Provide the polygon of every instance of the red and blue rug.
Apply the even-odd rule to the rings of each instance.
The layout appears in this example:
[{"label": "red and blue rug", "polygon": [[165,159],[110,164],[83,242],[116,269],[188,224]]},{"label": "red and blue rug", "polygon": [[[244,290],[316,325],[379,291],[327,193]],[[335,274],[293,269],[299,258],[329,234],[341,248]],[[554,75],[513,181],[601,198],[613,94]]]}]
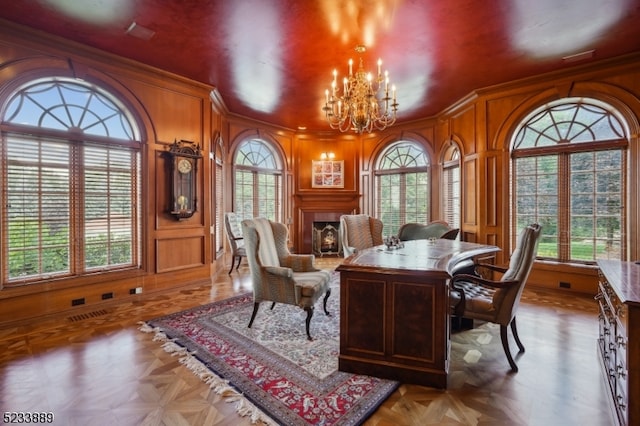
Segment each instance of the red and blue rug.
[{"label": "red and blue rug", "polygon": [[321,305],[317,306],[311,324],[312,341],[307,341],[304,324],[306,313],[296,306],[278,304],[270,311],[271,303],[263,303],[251,329],[247,328],[253,306],[252,294],[247,294],[169,315],[149,321],[141,326],[142,331],[155,332],[155,339],[163,342],[165,350],[179,355],[183,363],[220,394],[237,401],[237,410],[240,415],[251,416],[254,421],[287,425],[359,425],[398,387],[398,382],[338,371],[339,339],[339,274],[334,272],[332,279],[332,291],[328,305],[331,316],[324,315]]}]

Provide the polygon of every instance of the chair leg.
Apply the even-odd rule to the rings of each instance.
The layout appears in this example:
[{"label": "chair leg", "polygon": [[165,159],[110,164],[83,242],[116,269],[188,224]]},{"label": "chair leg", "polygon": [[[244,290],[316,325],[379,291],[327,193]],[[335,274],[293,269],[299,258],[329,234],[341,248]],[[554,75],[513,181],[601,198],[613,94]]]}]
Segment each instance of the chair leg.
[{"label": "chair leg", "polygon": [[232,261],[230,269],[228,273],[230,275],[232,273],[235,262],[236,256],[232,256]]},{"label": "chair leg", "polygon": [[314,309],[312,305],[311,307],[305,307],[304,310],[307,311],[307,315],[305,323],[306,323],[306,331],[309,342],[313,340],[310,334],[310,324]]},{"label": "chair leg", "polygon": [[507,332],[508,328],[504,325],[500,325],[500,331],[503,348],[506,355],[509,363],[513,372],[518,372],[518,367],[514,361],[509,348]]},{"label": "chair leg", "polygon": [[259,306],[259,302],[255,302],[251,318],[249,323],[248,328],[251,328],[253,322],[258,311]]},{"label": "chair leg", "polygon": [[325,295],[323,303],[324,311],[327,316],[331,316],[330,312],[327,309],[327,301],[331,293],[331,291],[332,290],[328,289]]},{"label": "chair leg", "polygon": [[236,268],[236,270],[238,270],[241,263],[242,257],[243,256],[238,256],[238,262]]},{"label": "chair leg", "polygon": [[516,320],[515,316],[512,320],[511,325],[511,329],[515,340],[519,349],[519,353],[525,352],[525,349],[519,338],[516,325]]},{"label": "chair leg", "polygon": [[270,309],[273,310],[276,304],[276,302],[273,302]]}]

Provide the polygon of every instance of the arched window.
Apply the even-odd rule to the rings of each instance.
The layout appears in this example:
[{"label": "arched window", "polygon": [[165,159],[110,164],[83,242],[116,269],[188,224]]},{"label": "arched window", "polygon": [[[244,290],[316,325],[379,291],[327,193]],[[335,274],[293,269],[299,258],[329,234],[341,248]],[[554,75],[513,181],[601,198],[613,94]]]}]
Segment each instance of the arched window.
[{"label": "arched window", "polygon": [[264,217],[274,221],[281,221],[281,191],[282,171],[276,156],[269,145],[264,141],[256,139],[244,141],[240,146],[235,157],[234,210],[241,218]]},{"label": "arched window", "polygon": [[392,144],[383,151],[379,157],[375,171],[375,216],[381,219],[384,225],[385,234],[396,234],[402,223],[413,222],[425,223],[429,221],[429,199],[430,195],[429,184],[429,161],[423,148],[417,143],[406,141],[401,141]]},{"label": "arched window", "polygon": [[141,257],[140,132],[130,113],[114,96],[94,85],[65,78],[35,80],[23,85],[6,99],[2,121],[2,168],[3,172],[2,205],[3,254],[3,283],[8,285],[43,281],[55,278],[79,276],[90,273],[139,267]]},{"label": "arched window", "polygon": [[461,228],[461,192],[460,169],[460,151],[456,145],[452,145],[445,153],[443,168],[443,190],[442,194],[443,206],[443,219],[453,228]]},{"label": "arched window", "polygon": [[512,218],[512,234],[526,224],[536,222],[541,223],[543,233],[538,252],[539,257],[566,262],[591,263],[598,259],[626,259],[626,202],[628,129],[620,114],[609,105],[593,99],[579,98],[568,98],[542,106],[525,118],[515,133],[511,146]]}]

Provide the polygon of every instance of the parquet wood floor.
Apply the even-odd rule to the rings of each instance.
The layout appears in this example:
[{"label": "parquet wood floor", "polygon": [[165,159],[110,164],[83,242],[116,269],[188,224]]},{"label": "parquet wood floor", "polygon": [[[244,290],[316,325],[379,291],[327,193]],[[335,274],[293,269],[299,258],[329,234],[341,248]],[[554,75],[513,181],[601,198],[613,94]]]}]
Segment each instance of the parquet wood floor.
[{"label": "parquet wood floor", "polygon": [[[0,329],[0,410],[5,411],[53,412],[58,425],[249,425],[251,420],[235,414],[235,405],[225,401],[146,334],[138,330],[139,322],[250,290],[247,267],[243,265],[229,277],[224,271],[211,286],[181,289],[164,295],[141,295],[138,300],[66,316],[43,319],[15,327]],[[596,343],[598,328],[596,302],[590,298],[526,289],[518,316],[520,337],[528,350],[516,359],[521,371],[512,375],[503,352],[497,326],[477,323],[475,329],[452,333],[450,389],[441,390],[406,384],[401,385],[366,422],[367,426],[406,425],[475,425],[606,426],[614,424],[597,358]],[[336,267],[340,259],[325,258],[317,260],[321,267]]]}]

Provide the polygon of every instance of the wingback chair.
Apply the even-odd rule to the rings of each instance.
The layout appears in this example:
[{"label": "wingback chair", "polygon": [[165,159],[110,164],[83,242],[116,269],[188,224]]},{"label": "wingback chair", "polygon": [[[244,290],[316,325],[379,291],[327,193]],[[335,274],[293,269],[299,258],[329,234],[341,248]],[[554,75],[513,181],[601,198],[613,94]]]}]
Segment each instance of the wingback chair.
[{"label": "wingback chair", "polygon": [[369,216],[365,214],[359,214],[355,215],[342,215],[340,218],[340,231],[343,248],[343,254],[345,258],[353,254],[359,250],[383,244],[383,224],[381,220]]},{"label": "wingback chair", "polygon": [[278,303],[284,303],[299,306],[307,312],[306,323],[306,332],[308,340],[312,340],[310,332],[310,322],[314,312],[314,305],[319,298],[324,295],[324,303],[323,307],[326,315],[330,315],[327,309],[327,300],[331,293],[329,285],[330,277],[330,271],[317,269],[314,265],[315,255],[291,254],[287,246],[288,234],[288,228],[283,224],[263,218],[255,218],[242,221],[242,229],[253,288],[254,307],[248,327],[252,326],[261,302],[266,301],[272,301],[271,310]]},{"label": "wingback chair", "polygon": [[[440,238],[447,232],[452,230],[445,221],[433,221],[428,223],[406,223],[401,226],[398,231],[398,237],[401,241],[436,238]],[[456,239],[457,233],[454,237],[448,239]]]},{"label": "wingback chair", "polygon": [[525,227],[520,233],[517,240],[515,249],[511,256],[508,268],[485,264],[480,265],[503,274],[499,281],[489,280],[477,275],[463,274],[454,275],[451,281],[452,288],[450,301],[453,314],[463,318],[474,319],[495,323],[500,325],[502,345],[512,370],[517,373],[518,368],[511,354],[508,342],[507,329],[509,324],[520,353],[526,351],[519,338],[516,325],[516,315],[522,293],[536,257],[542,227],[536,223]]},{"label": "wingback chair", "polygon": [[225,229],[228,242],[231,249],[232,257],[231,267],[228,274],[231,274],[236,260],[237,259],[236,271],[239,267],[243,256],[246,257],[246,252],[239,220],[238,219],[236,213],[232,212],[227,212],[224,217],[225,221]]}]

